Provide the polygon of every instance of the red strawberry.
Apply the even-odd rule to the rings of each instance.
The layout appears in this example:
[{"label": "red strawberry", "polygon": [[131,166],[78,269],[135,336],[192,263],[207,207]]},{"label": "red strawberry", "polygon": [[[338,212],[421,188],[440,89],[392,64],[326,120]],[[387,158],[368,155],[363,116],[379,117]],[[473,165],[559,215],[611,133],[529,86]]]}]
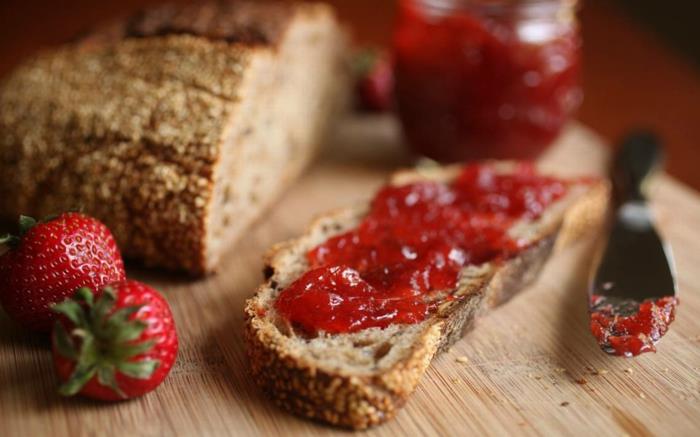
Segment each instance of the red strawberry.
[{"label": "red strawberry", "polygon": [[366,111],[382,112],[390,110],[393,106],[394,90],[394,80],[393,67],[388,55],[382,52],[368,50],[357,55],[354,64],[356,79],[356,91],[359,108]]},{"label": "red strawberry", "polygon": [[39,222],[27,216],[20,216],[20,236],[5,236],[0,241],[9,246],[9,250],[0,257],[0,302],[9,316],[29,330],[49,331],[56,316],[50,309],[51,305],[60,302],[73,295],[76,289],[85,286],[97,289],[108,283],[125,280],[125,273],[122,258],[114,239],[108,228],[98,220],[79,213],[70,212]]},{"label": "red strawberry", "polygon": [[95,300],[90,288],[80,288],[75,297],[54,306],[54,310],[63,315],[55,324],[52,336],[53,357],[58,377],[63,383],[60,388],[60,393],[67,396],[79,393],[92,398],[111,401],[137,397],[154,390],[167,376],[176,359],[178,342],[174,321],[169,305],[160,293],[144,284],[134,281],[126,281],[106,286]]}]

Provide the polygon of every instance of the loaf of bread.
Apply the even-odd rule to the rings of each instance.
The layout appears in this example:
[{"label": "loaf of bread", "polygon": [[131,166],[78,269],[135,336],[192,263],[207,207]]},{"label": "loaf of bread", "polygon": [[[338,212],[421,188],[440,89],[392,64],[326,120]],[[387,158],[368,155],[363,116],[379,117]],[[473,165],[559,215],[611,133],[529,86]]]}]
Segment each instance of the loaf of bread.
[{"label": "loaf of bread", "polygon": [[314,155],[323,134],[344,94],[344,36],[329,5],[228,1],[177,7],[169,6],[144,12],[89,35],[64,48],[40,55],[18,67],[0,86],[0,214],[9,219],[21,213],[39,216],[78,207],[104,221],[111,228],[125,256],[142,259],[146,264],[203,274],[215,270],[221,256],[301,171]]},{"label": "loaf of bread", "polygon": [[[609,189],[606,182],[573,183],[564,197],[551,204],[538,219],[517,221],[509,230],[510,237],[526,244],[526,249],[504,262],[490,262],[465,267],[460,274],[457,288],[446,292],[455,299],[445,299],[434,314],[417,324],[392,324],[385,328],[368,328],[357,332],[336,334],[318,333],[314,336],[298,331],[276,312],[274,304],[280,293],[308,269],[307,252],[332,237],[356,227],[368,210],[368,205],[342,210],[318,218],[301,238],[274,246],[268,257],[266,272],[268,279],[248,302],[246,309],[246,344],[253,376],[258,385],[282,407],[302,416],[345,427],[360,429],[381,423],[393,417],[414,390],[433,358],[463,336],[476,317],[508,299],[533,281],[554,249],[599,227],[605,215]],[[400,172],[391,181],[396,185],[427,179],[447,182],[457,175],[459,168],[449,167],[423,171]],[[510,171],[511,163],[498,163],[499,171]]]}]

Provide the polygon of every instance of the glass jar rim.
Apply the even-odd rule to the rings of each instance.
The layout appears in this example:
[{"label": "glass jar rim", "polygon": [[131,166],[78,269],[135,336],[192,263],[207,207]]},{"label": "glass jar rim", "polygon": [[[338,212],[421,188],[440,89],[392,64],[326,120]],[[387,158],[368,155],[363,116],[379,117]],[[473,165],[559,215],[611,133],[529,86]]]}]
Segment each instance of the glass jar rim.
[{"label": "glass jar rim", "polygon": [[435,13],[446,13],[461,10],[472,10],[476,9],[488,13],[497,13],[515,9],[519,10],[530,9],[539,9],[541,12],[543,8],[553,11],[565,8],[572,10],[577,10],[580,3],[580,0],[407,0]]}]

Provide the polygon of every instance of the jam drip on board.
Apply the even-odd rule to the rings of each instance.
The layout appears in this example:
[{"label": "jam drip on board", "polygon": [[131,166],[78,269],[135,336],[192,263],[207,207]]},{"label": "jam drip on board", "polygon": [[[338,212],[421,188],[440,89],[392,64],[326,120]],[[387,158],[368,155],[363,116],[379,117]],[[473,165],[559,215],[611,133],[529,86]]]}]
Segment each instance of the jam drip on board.
[{"label": "jam drip on board", "polygon": [[635,356],[643,353],[656,351],[654,344],[667,332],[669,326],[675,317],[675,312],[678,301],[677,297],[669,296],[656,299],[647,299],[641,302],[630,299],[618,299],[595,295],[591,299],[590,328],[602,349],[610,354],[629,357]]},{"label": "jam drip on board", "polygon": [[372,327],[385,327],[391,324],[408,324],[423,321],[444,299],[454,299],[447,292],[456,288],[461,270],[466,266],[507,259],[524,249],[528,243],[512,239],[507,232],[516,220],[538,218],[547,207],[566,193],[568,184],[558,179],[537,175],[531,164],[517,164],[513,171],[499,173],[491,165],[466,165],[450,184],[433,181],[422,181],[400,186],[385,186],[373,199],[368,213],[356,228],[331,238],[308,252],[309,270],[280,293],[275,303],[275,309],[295,326],[309,333],[338,333],[353,332]]}]

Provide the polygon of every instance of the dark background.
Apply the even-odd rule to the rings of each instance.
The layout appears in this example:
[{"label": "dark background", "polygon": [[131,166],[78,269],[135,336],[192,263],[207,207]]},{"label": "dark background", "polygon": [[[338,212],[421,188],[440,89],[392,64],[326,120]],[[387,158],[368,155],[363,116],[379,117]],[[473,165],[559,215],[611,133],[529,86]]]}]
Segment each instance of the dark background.
[{"label": "dark background", "polygon": [[700,26],[698,20],[700,16],[700,3],[696,0],[675,0],[671,2],[665,2],[657,0],[617,0],[613,2],[620,5],[622,10],[640,22],[653,31],[665,42],[693,61],[696,66],[700,66]]},{"label": "dark background", "polygon": [[[590,0],[584,3],[580,14],[584,40],[584,83],[585,101],[578,115],[579,119],[613,142],[630,128],[638,126],[651,127],[665,139],[668,151],[667,167],[670,173],[700,190],[700,78],[700,26],[698,22],[700,3],[696,0],[676,0],[669,2],[654,0]],[[162,3],[162,0],[2,0],[0,4],[0,76],[5,74],[22,59],[43,48],[62,43],[99,22],[135,11],[145,6]],[[351,26],[355,39],[362,43],[381,45],[389,42],[396,0],[331,0],[338,8],[340,17]]]}]

